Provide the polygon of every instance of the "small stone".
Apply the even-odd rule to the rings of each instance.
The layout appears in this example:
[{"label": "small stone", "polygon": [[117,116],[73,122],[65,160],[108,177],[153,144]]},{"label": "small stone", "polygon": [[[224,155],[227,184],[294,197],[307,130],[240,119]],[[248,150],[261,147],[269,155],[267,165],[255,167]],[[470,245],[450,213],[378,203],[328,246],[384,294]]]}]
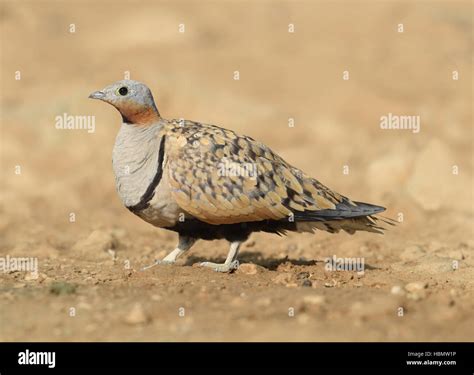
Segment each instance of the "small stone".
[{"label": "small stone", "polygon": [[311,280],[307,279],[303,280],[303,281],[301,285],[303,287],[312,287],[312,283]]},{"label": "small stone", "polygon": [[125,318],[125,323],[132,325],[136,325],[148,323],[151,319],[150,318],[145,312],[141,304],[138,303],[133,306],[131,310]]},{"label": "small stone", "polygon": [[425,298],[427,293],[426,294],[426,289],[429,285],[425,282],[413,282],[405,285],[405,289],[408,293],[407,298],[414,300],[420,300]]},{"label": "small stone", "polygon": [[30,272],[26,274],[24,278],[25,281],[39,281],[39,275],[38,273]]},{"label": "small stone", "polygon": [[391,289],[391,294],[398,295],[403,295],[404,293],[404,291],[402,287],[398,285],[394,285]]},{"label": "small stone", "polygon": [[243,263],[245,264],[240,264],[237,271],[239,272],[237,273],[241,273],[249,275],[254,275],[258,273],[259,271],[259,269],[257,265],[250,263]]},{"label": "small stone", "polygon": [[412,282],[405,285],[405,290],[409,292],[413,292],[417,291],[422,290],[428,287],[428,284],[425,282]]},{"label": "small stone", "polygon": [[54,280],[46,275],[44,274],[40,274],[40,278],[39,282],[45,284],[52,284],[50,283],[54,282]]},{"label": "small stone", "polygon": [[117,258],[116,253],[116,251],[112,249],[108,249],[107,251],[108,253],[111,257],[114,262]]},{"label": "small stone", "polygon": [[328,288],[335,287],[337,285],[337,281],[334,279],[333,278],[331,282],[327,282],[323,285]]},{"label": "small stone", "polygon": [[299,280],[308,279],[310,277],[310,273],[308,272],[301,272],[299,273],[298,273],[296,277],[298,281]]}]

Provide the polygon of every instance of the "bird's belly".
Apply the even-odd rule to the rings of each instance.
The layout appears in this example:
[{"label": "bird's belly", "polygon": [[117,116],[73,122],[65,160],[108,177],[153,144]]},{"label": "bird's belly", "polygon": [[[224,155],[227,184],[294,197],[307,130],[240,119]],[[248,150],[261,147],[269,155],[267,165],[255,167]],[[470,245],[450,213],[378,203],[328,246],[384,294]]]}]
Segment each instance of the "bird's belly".
[{"label": "bird's belly", "polygon": [[180,220],[184,220],[184,213],[172,197],[167,180],[167,176],[164,176],[162,180],[155,190],[153,197],[148,203],[147,207],[136,213],[140,218],[153,225],[159,227],[168,227],[173,226]]},{"label": "bird's belly", "polygon": [[170,227],[175,225],[179,217],[179,213],[177,208],[174,204],[160,203],[162,204],[151,205],[137,213],[137,215],[145,221],[155,226],[160,227]]}]

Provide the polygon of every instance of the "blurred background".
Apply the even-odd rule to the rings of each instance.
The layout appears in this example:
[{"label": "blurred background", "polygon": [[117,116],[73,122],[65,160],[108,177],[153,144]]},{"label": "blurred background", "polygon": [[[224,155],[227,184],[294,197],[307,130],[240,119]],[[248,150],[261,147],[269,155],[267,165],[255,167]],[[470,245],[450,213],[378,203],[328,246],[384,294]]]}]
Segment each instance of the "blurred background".
[{"label": "blurred background", "polygon": [[[1,340],[419,340],[472,339],[473,251],[472,3],[451,1],[277,1],[155,1],[1,1],[1,185],[0,255],[39,257],[41,280],[25,280],[22,273],[1,275],[5,300],[0,319],[12,323],[0,329]],[[87,99],[89,94],[127,75],[150,86],[163,118],[183,118],[223,126],[264,142],[291,163],[351,199],[387,206],[387,215],[402,222],[384,236],[359,233],[352,237],[345,234],[290,235],[286,240],[264,234],[255,235],[244,250],[242,262],[259,264],[254,274],[217,275],[192,267],[158,269],[146,275],[134,270],[169,251],[174,247],[176,235],[149,226],[123,208],[115,191],[110,156],[121,117],[113,107]],[[326,275],[320,260],[332,255],[364,258],[372,266],[362,279],[346,274]],[[380,117],[388,114],[420,116],[421,131],[380,129]],[[66,113],[73,116],[95,116],[95,132],[56,129],[55,118]],[[224,242],[198,243],[184,264],[190,265],[201,258],[224,258],[228,248]],[[78,284],[77,292],[59,298],[47,292],[54,281]],[[178,321],[176,309],[184,303],[194,313]],[[424,293],[413,297],[405,285],[419,282]],[[65,312],[72,305],[82,312],[73,320]],[[299,282],[306,271],[313,288],[302,287]],[[395,313],[400,306],[411,313],[401,320]],[[298,313],[289,321],[288,308],[293,307]],[[133,270],[124,270],[123,261],[131,261]],[[24,320],[15,320],[21,310]],[[451,268],[457,260],[460,269]]]}]

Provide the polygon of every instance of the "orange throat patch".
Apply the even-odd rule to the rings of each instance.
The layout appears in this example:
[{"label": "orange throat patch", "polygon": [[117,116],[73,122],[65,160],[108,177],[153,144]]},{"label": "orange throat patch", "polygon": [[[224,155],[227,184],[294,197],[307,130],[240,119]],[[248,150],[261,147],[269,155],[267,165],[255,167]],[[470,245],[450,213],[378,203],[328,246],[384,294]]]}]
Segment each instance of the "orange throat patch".
[{"label": "orange throat patch", "polygon": [[148,106],[144,106],[133,104],[125,106],[118,109],[122,115],[124,122],[125,122],[140,126],[149,126],[156,122],[160,120],[160,115],[158,111],[155,107]]}]

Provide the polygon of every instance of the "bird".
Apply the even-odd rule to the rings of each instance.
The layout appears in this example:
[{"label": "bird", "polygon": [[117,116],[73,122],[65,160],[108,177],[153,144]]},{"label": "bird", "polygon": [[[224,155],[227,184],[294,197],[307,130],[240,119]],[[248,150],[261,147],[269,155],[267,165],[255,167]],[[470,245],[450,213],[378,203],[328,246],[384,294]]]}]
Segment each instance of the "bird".
[{"label": "bird", "polygon": [[172,264],[199,240],[225,239],[231,244],[224,263],[203,262],[199,265],[221,272],[232,272],[239,267],[238,254],[240,246],[254,232],[266,232],[282,236],[290,232],[307,232],[314,233],[318,230],[336,233],[342,230],[350,234],[360,231],[382,233],[386,228],[380,225],[379,221],[392,224],[388,219],[376,215],[385,210],[382,206],[354,201],[334,191],[286,161],[266,145],[252,138],[218,126],[182,119],[167,120],[160,115],[151,91],[145,84],[132,80],[121,80],[90,94],[89,98],[106,102],[119,110],[122,120],[112,152],[112,162],[117,193],[125,207],[132,213],[154,226],[178,233],[178,242],[175,249],[162,259],[142,269],[147,269],[157,264]]}]

